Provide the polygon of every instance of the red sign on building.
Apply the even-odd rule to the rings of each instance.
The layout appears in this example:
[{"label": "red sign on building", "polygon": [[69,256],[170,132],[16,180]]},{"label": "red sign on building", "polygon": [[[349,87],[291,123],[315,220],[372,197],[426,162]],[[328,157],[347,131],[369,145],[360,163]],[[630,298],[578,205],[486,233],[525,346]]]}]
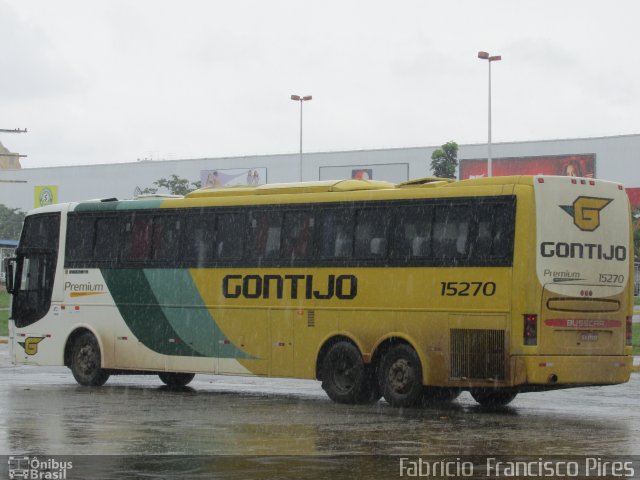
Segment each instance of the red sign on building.
[{"label": "red sign on building", "polygon": [[[492,159],[492,170],[493,176],[523,175],[560,175],[595,178],[595,154],[573,154],[569,155],[499,158]],[[461,180],[472,178],[487,177],[487,159],[471,159],[469,160],[460,160],[459,176]]]}]

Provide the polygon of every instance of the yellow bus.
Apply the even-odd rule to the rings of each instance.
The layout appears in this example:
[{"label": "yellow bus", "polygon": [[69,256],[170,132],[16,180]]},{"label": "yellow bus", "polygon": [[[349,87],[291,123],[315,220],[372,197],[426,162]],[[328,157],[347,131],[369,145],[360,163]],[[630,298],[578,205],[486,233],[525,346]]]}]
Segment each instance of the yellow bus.
[{"label": "yellow bus", "polygon": [[601,180],[550,176],[512,176],[458,181],[423,179],[396,185],[379,181],[351,180],[262,185],[257,187],[201,189],[179,198],[108,199],[48,206],[28,213],[15,259],[8,261],[8,289],[13,296],[10,326],[11,353],[14,364],[67,365],[80,385],[100,386],[114,373],[154,373],[168,385],[187,385],[196,373],[248,375],[318,379],[331,400],[342,403],[368,403],[384,398],[392,406],[413,406],[429,400],[450,400],[466,389],[479,404],[508,404],[517,393],[579,386],[616,384],[628,381],[632,364],[631,330],[633,271],[629,202],[622,185]]}]

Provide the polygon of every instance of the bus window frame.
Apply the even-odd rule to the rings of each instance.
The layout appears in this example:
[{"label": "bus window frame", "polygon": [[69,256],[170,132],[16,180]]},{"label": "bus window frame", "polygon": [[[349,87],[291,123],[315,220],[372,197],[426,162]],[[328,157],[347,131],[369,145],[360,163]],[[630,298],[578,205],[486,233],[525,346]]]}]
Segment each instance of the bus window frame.
[{"label": "bus window frame", "polygon": [[[353,267],[482,267],[486,266],[509,267],[513,265],[515,239],[516,199],[515,194],[483,197],[448,197],[417,199],[314,203],[238,206],[212,206],[189,208],[151,209],[115,212],[69,213],[70,217],[90,215],[96,218],[93,224],[93,257],[90,261],[65,257],[65,268],[104,268],[255,268],[259,266],[267,268]],[[198,217],[205,216],[214,219],[215,230],[212,240],[216,245],[212,256],[199,262],[190,256],[176,255],[169,259],[153,259],[153,245],[149,246],[148,259],[130,259],[124,257],[125,223],[135,218],[150,218],[152,231],[154,218],[177,216],[183,222],[178,242],[180,252],[186,251],[191,226]],[[219,236],[219,220],[227,215],[237,215],[238,231],[246,230],[253,215],[276,214],[280,219],[280,240],[279,255],[273,258],[254,258],[249,235],[242,235],[237,239],[242,245],[242,254],[229,258],[221,258],[217,251]],[[465,255],[436,257],[433,252],[433,231],[438,208],[465,207],[470,209],[469,230],[467,234]],[[400,218],[399,212],[408,217],[416,207],[422,207],[430,212],[430,255],[424,256],[394,255]],[[355,250],[357,212],[367,211],[367,215],[376,210],[381,212],[387,220],[385,236],[386,242],[386,253],[377,258],[372,255],[356,257]],[[476,243],[478,239],[478,228],[475,211],[492,205],[503,205],[496,210],[507,219],[497,218],[492,222],[492,232],[501,224],[507,227],[504,233],[508,248],[493,255],[476,255]],[[306,212],[313,221],[312,244],[310,256],[287,258],[283,256],[286,215]],[[335,257],[323,251],[326,225],[326,220],[330,215],[343,218],[342,225],[347,225],[350,236],[350,255]],[[96,260],[100,256],[96,249],[97,241],[97,222],[102,219],[117,219],[120,229],[118,241],[124,245],[118,246],[118,259]]]}]

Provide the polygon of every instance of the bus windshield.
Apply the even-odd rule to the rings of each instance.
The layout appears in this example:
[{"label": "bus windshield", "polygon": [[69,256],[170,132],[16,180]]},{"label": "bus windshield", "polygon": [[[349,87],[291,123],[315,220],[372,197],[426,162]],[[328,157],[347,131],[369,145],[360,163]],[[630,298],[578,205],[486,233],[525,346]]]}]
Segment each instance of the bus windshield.
[{"label": "bus windshield", "polygon": [[23,230],[20,243],[14,265],[12,269],[15,273],[13,280],[12,291],[13,295],[12,314],[16,327],[23,327],[29,325],[45,316],[50,306],[57,260],[60,218],[60,214],[46,214],[27,217]]}]

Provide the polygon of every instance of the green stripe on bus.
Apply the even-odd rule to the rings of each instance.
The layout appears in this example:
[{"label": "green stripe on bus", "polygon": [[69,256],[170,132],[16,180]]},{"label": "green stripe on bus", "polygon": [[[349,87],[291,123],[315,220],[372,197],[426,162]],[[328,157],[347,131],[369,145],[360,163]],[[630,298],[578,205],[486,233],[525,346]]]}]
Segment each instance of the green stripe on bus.
[{"label": "green stripe on bus", "polygon": [[142,269],[102,269],[102,274],[109,290],[123,319],[137,339],[150,349],[158,353],[167,355],[194,356],[200,357],[205,356],[183,342],[166,317],[157,299],[152,290]]},{"label": "green stripe on bus", "polygon": [[161,299],[160,307],[165,317],[174,330],[184,342],[192,346],[196,351],[205,356],[211,357],[249,359],[254,357],[244,352],[228,341],[207,308],[188,270],[184,269],[145,269],[144,274],[156,298]]},{"label": "green stripe on bus", "polygon": [[150,199],[148,200],[111,201],[103,202],[88,202],[80,203],[74,208],[74,212],[106,212],[132,210],[156,209],[160,208],[164,200],[165,199]]}]

